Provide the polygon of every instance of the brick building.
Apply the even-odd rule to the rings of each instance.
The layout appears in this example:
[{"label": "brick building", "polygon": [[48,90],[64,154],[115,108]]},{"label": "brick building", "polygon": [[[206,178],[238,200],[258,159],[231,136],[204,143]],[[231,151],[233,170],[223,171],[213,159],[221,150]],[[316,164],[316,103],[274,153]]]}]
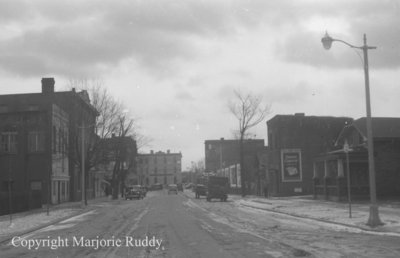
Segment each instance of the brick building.
[{"label": "brick building", "polygon": [[231,186],[233,192],[240,192],[240,189],[234,189],[241,187],[241,177],[244,172],[246,176],[247,188],[249,193],[254,193],[258,192],[257,187],[260,181],[258,157],[259,152],[262,152],[265,148],[263,139],[246,139],[243,144],[244,158],[244,164],[242,169],[240,166],[240,140],[227,140],[223,138],[219,140],[205,140],[205,173],[215,173],[226,176],[230,178]]},{"label": "brick building", "polygon": [[[75,92],[75,90],[63,92],[54,92],[54,86],[55,82],[53,78],[42,78],[42,93],[35,93],[0,95],[0,196],[1,202],[0,213],[7,213],[10,209],[8,200],[11,193],[12,207],[13,212],[39,207],[44,203],[58,203],[71,200],[78,200],[80,196],[80,180],[79,171],[76,167],[77,155],[76,151],[79,134],[79,127],[83,122],[87,125],[94,124],[97,112],[90,103],[86,92]],[[94,134],[94,127],[87,129],[86,140],[90,141]]]},{"label": "brick building", "polygon": [[[338,200],[347,199],[347,173],[349,173],[352,198],[358,198],[365,199],[369,197],[369,184],[368,155],[366,143],[367,139],[366,128],[366,118],[361,118],[356,120],[352,123],[344,127],[336,141],[336,149],[326,153],[322,154],[314,159],[314,197],[319,198]],[[400,118],[394,118],[374,117],[372,120],[372,127],[374,146],[374,153],[377,196],[382,198],[389,197],[400,197]],[[347,171],[346,156],[342,146],[346,140],[351,149],[348,153],[349,163],[349,171]]]},{"label": "brick building", "polygon": [[158,151],[158,152],[151,151],[150,153],[146,154],[138,154],[137,159],[137,171],[139,184],[143,185],[150,186],[154,184],[162,184],[164,185],[182,183],[182,166],[181,162],[182,158],[182,153],[171,153],[168,149],[167,152]]},{"label": "brick building", "polygon": [[311,194],[313,193],[313,161],[315,156],[333,149],[336,139],[344,126],[352,122],[353,118],[343,117],[311,116],[305,116],[303,112],[293,115],[277,115],[267,121],[269,150],[268,151],[268,163],[267,182],[268,191],[270,196],[285,196]]}]

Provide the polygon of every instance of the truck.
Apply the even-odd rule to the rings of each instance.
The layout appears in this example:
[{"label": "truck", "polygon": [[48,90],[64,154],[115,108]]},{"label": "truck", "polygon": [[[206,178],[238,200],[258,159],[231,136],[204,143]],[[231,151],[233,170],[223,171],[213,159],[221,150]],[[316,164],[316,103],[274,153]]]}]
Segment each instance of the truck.
[{"label": "truck", "polygon": [[214,198],[220,199],[222,201],[227,201],[229,188],[229,179],[228,177],[214,176],[210,176],[208,177],[207,188],[207,198],[206,196],[207,201],[210,201]]},{"label": "truck", "polygon": [[196,199],[198,199],[202,196],[207,196],[207,188],[208,178],[203,176],[198,178],[197,177],[196,184],[193,189],[194,190]]}]

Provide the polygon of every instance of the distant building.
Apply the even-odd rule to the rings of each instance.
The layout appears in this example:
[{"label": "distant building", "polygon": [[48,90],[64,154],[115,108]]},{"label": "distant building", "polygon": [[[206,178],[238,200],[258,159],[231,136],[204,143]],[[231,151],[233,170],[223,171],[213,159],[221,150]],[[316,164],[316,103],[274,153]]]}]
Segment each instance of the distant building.
[{"label": "distant building", "polygon": [[[42,78],[42,93],[0,95],[0,197],[1,201],[0,208],[0,214],[9,212],[9,196],[11,192],[12,205],[11,210],[15,212],[40,207],[44,203],[59,203],[71,200],[78,200],[81,195],[79,170],[76,166],[77,152],[77,141],[82,123],[90,125],[95,123],[97,112],[90,103],[86,92],[75,92],[75,90],[63,92],[54,92],[54,86],[55,82],[53,78]],[[94,135],[94,128],[92,127],[86,130],[86,140],[90,140]],[[90,183],[88,189],[90,194]]]},{"label": "distant building", "polygon": [[242,169],[240,166],[240,140],[226,139],[222,138],[219,140],[205,140],[205,173],[214,173],[225,176],[230,178],[232,192],[239,193],[241,186],[241,179],[242,173],[246,176],[247,188],[247,192],[254,194],[258,192],[257,187],[260,181],[259,168],[257,160],[257,156],[259,152],[264,150],[264,139],[248,139],[244,140],[243,148],[244,154],[244,164]]},{"label": "distant building", "polygon": [[[343,200],[347,199],[347,173],[350,177],[351,195],[353,199],[365,199],[369,197],[369,178],[366,123],[366,118],[361,118],[345,126],[342,130],[336,141],[336,148],[314,158],[314,197],[335,200]],[[376,180],[376,190],[377,196],[382,198],[389,197],[400,197],[400,118],[372,117],[372,127],[374,147],[375,172]],[[343,147],[346,140],[350,149],[348,153],[349,161],[349,171],[347,171],[346,154]]]},{"label": "distant building", "polygon": [[277,115],[267,121],[268,133],[268,162],[267,185],[269,196],[285,196],[311,194],[313,193],[313,161],[315,156],[333,149],[337,138],[343,127],[351,123],[354,119],[346,117],[307,116],[303,113],[299,113],[294,115]]},{"label": "distant building", "polygon": [[143,185],[150,186],[154,184],[162,184],[164,185],[182,183],[182,166],[181,162],[182,158],[182,153],[171,153],[169,149],[167,152],[158,151],[158,152],[151,151],[150,153],[146,154],[138,154],[137,159],[137,172],[139,180],[139,184]]},{"label": "distant building", "polygon": [[96,188],[97,196],[100,196],[105,193],[112,194],[112,182],[114,169],[119,166],[119,169],[115,176],[119,182],[118,182],[120,193],[123,193],[125,186],[140,184],[136,169],[137,149],[136,141],[131,137],[120,137],[113,135],[111,136],[113,137],[101,139],[99,143],[99,147],[103,152],[103,161],[98,163],[92,172],[97,175],[96,179],[101,183],[103,181],[104,185],[98,184]]}]

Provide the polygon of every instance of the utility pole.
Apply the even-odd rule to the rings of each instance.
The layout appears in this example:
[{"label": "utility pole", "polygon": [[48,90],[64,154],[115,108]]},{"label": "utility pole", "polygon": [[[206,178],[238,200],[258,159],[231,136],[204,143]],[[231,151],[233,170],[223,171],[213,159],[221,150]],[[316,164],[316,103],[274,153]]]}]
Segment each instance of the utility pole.
[{"label": "utility pole", "polygon": [[81,126],[82,131],[81,154],[82,159],[81,160],[81,184],[81,195],[82,193],[81,207],[84,208],[85,206],[85,162],[84,147],[84,143],[85,133],[84,128],[85,130],[84,122],[82,119],[82,128]]}]

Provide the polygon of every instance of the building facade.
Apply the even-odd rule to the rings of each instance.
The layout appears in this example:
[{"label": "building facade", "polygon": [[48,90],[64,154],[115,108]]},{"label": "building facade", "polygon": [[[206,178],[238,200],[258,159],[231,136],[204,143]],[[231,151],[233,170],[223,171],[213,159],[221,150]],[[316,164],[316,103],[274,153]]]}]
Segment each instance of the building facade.
[{"label": "building facade", "polygon": [[113,135],[111,138],[105,138],[100,140],[100,148],[104,150],[104,160],[95,166],[94,172],[96,175],[97,184],[96,189],[97,194],[112,194],[112,187],[113,179],[118,180],[118,187],[120,193],[123,194],[126,186],[139,184],[138,174],[136,170],[137,150],[136,141],[131,137],[122,137]]},{"label": "building facade", "polygon": [[231,190],[234,194],[240,192],[242,182],[241,178],[244,174],[245,177],[247,192],[254,194],[258,193],[260,188],[260,179],[261,179],[258,161],[258,153],[264,150],[264,139],[248,139],[244,140],[243,147],[244,158],[243,169],[240,165],[240,140],[226,139],[222,138],[218,140],[205,140],[205,173],[213,173],[224,176],[229,177],[231,185]]},{"label": "building facade", "polygon": [[343,117],[305,116],[302,112],[294,115],[278,115],[267,121],[269,150],[268,151],[268,168],[266,180],[267,181],[268,195],[273,196],[285,196],[311,194],[313,193],[313,160],[315,156],[328,151],[334,149],[335,142],[343,127],[352,122],[353,118]]},{"label": "building facade", "polygon": [[[83,121],[90,124],[95,122],[97,112],[84,97],[85,93],[72,91],[68,92],[54,92],[54,86],[55,82],[53,78],[42,78],[42,93],[0,95],[0,132],[1,136],[0,159],[0,197],[2,205],[0,208],[2,213],[15,212],[40,207],[44,203],[59,203],[76,199],[79,194],[80,186],[77,180],[79,171],[76,167],[76,138],[79,137],[78,127]],[[87,132],[88,136],[95,133],[93,127],[91,133]]]},{"label": "building facade", "polygon": [[[366,126],[366,118],[360,118],[343,128],[336,142],[336,149],[322,154],[314,158],[314,197],[317,198],[333,200],[343,200],[347,199],[349,185],[352,199],[365,199],[369,198],[369,179],[367,141]],[[396,198],[400,197],[400,118],[394,118],[374,117],[372,120],[372,126],[374,146],[375,175],[376,179],[376,192],[378,197],[383,198]],[[346,141],[349,149],[343,148]]]},{"label": "building facade", "polygon": [[165,152],[159,151],[157,152],[151,151],[147,154],[138,154],[137,159],[137,170],[138,180],[140,185],[150,186],[156,184],[160,184],[164,185],[182,183],[182,163],[181,165],[182,157],[182,153],[173,153],[168,150]]}]

